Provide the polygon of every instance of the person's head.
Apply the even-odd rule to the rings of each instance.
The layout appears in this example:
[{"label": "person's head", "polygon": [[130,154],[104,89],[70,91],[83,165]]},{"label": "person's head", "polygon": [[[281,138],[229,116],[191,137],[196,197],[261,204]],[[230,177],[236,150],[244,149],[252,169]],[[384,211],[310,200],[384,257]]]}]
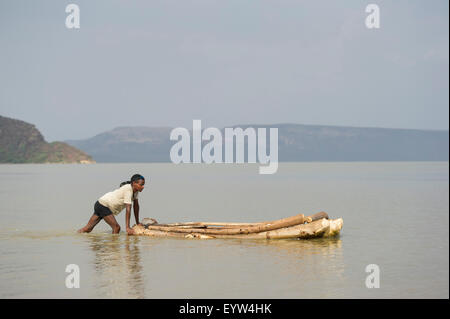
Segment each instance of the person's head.
[{"label": "person's head", "polygon": [[129,181],[123,182],[120,185],[120,187],[127,184],[131,184],[131,186],[133,190],[133,192],[138,192],[136,191],[142,192],[142,191],[144,188],[145,183],[145,179],[142,175],[138,174],[134,174],[130,179]]}]

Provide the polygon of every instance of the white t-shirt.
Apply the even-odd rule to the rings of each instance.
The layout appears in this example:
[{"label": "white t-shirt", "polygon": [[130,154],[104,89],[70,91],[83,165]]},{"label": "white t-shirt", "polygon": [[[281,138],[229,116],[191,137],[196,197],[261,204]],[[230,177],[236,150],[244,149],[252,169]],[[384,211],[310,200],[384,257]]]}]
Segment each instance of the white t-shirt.
[{"label": "white t-shirt", "polygon": [[108,207],[114,215],[118,214],[125,208],[126,204],[132,204],[133,201],[138,198],[138,192],[133,194],[133,192],[131,184],[126,184],[121,187],[111,192],[107,193],[98,199],[99,203],[104,206]]}]

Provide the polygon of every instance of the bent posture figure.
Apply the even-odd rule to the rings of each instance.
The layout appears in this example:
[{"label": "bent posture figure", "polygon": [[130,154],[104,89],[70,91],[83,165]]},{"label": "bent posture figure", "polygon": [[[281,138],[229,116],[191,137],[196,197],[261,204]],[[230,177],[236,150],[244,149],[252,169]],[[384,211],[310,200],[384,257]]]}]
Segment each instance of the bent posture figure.
[{"label": "bent posture figure", "polygon": [[92,231],[95,226],[99,223],[101,219],[104,219],[106,223],[110,225],[112,229],[112,233],[116,234],[120,232],[120,226],[117,222],[114,216],[119,214],[126,207],[126,231],[131,236],[134,232],[130,227],[131,204],[133,203],[134,214],[136,222],[136,224],[139,224],[139,212],[138,193],[144,189],[145,181],[144,177],[139,174],[134,174],[129,181],[121,183],[119,188],[100,197],[94,206],[94,212],[86,225],[77,231],[80,233],[88,233]]}]

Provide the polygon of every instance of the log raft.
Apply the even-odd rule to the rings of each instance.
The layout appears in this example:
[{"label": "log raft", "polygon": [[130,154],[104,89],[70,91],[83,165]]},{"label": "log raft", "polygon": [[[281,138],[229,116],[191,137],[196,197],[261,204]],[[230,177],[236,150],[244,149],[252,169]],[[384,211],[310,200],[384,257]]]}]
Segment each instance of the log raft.
[{"label": "log raft", "polygon": [[304,239],[313,238],[330,237],[338,235],[343,225],[343,218],[329,219],[328,214],[324,212],[320,212],[306,217],[302,214],[277,220],[253,223],[236,223],[214,222],[195,222],[177,223],[159,224],[153,219],[144,218],[141,224],[132,226],[136,235],[142,235],[156,237],[191,238],[208,239],[218,238],[223,239],[227,238],[250,239],[284,239],[295,238]]}]

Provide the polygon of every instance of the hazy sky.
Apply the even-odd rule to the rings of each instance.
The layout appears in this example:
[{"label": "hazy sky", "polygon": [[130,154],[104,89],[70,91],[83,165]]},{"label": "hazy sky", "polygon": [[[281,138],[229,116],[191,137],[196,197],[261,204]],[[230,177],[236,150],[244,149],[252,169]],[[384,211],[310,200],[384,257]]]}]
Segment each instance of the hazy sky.
[{"label": "hazy sky", "polygon": [[[290,123],[428,129],[449,129],[449,4],[447,0],[419,1],[333,1],[241,0],[81,1],[34,1],[0,0],[0,115],[21,119],[35,124],[48,141],[90,137],[118,126],[180,126],[191,128],[193,119],[200,119],[205,126],[222,127],[237,124],[253,124]],[[366,7],[370,3],[378,3],[381,13],[381,29],[369,29],[365,27]],[[65,6],[71,3],[79,4],[81,29],[67,29]]]}]

